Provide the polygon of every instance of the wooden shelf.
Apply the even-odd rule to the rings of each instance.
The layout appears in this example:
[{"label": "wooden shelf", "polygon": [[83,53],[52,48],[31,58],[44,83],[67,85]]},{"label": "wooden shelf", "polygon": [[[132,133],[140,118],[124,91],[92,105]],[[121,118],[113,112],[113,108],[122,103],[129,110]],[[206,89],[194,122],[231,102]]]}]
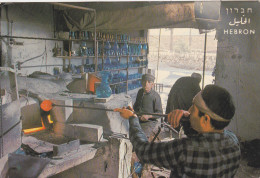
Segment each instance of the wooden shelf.
[{"label": "wooden shelf", "polygon": [[[95,58],[95,56],[56,56],[56,58],[61,58],[72,59],[76,59],[89,58],[87,57],[91,58]],[[126,55],[121,55],[119,56],[108,56],[109,58],[124,57],[146,57],[146,55],[130,55],[132,56]],[[102,57],[104,57],[102,55],[97,56],[101,58]],[[107,57],[105,54],[104,56]]]},{"label": "wooden shelf", "polygon": [[[87,57],[92,58],[96,57],[94,56],[56,56],[56,58],[60,58],[69,59],[76,59],[89,58]],[[99,56],[97,57],[101,57],[103,56]]]},{"label": "wooden shelf", "polygon": [[[127,68],[122,68],[118,69],[115,69],[103,70],[102,71],[116,71],[123,70],[127,70]],[[100,72],[101,72],[101,71],[97,71]]]},{"label": "wooden shelf", "polygon": [[125,82],[129,81],[127,82],[132,81],[140,80],[142,78],[136,78],[138,79],[133,79],[125,81],[118,82],[109,84],[112,85],[116,85],[122,83],[127,83]]},{"label": "wooden shelf", "polygon": [[138,79],[133,79],[127,81],[134,81],[142,79],[143,78],[136,78]]},{"label": "wooden shelf", "polygon": [[142,68],[146,68],[148,66],[139,66],[137,67],[128,67],[128,69],[135,69]]},{"label": "wooden shelf", "polygon": [[[121,82],[112,83],[108,85],[116,85],[121,83],[126,83],[127,81],[121,81]],[[128,80],[129,81],[129,80]]]}]

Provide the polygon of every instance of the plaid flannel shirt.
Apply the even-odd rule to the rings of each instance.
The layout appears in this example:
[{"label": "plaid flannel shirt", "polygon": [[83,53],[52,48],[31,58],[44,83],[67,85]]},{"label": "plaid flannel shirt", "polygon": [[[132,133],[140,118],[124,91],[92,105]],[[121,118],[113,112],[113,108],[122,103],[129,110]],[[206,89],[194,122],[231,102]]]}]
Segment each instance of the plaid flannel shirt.
[{"label": "plaid flannel shirt", "polygon": [[167,142],[153,143],[149,143],[140,126],[138,118],[131,117],[129,120],[130,126],[130,139],[133,145],[135,151],[139,159],[144,163],[150,163],[159,167],[163,167],[171,170],[171,177],[218,177],[234,177],[235,174],[239,166],[240,158],[240,149],[238,139],[232,132],[226,131],[223,133],[207,133],[187,138],[177,139]]}]

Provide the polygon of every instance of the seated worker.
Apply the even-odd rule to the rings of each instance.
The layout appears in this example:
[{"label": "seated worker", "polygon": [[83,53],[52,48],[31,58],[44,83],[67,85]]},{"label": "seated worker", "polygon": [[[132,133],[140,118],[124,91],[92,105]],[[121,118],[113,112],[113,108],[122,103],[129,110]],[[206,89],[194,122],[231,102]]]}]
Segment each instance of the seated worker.
[{"label": "seated worker", "polygon": [[235,113],[235,108],[231,96],[227,90],[221,87],[214,85],[207,85],[204,90],[200,91],[193,99],[193,104],[188,111],[180,110],[174,110],[168,114],[169,121],[173,127],[177,127],[182,116],[189,116],[191,127],[199,133],[193,136],[174,140],[166,142],[153,143],[149,143],[139,124],[139,120],[132,110],[116,108],[115,111],[118,111],[123,118],[129,119],[130,129],[130,140],[138,157],[142,162],[154,164],[159,167],[163,167],[171,170],[171,177],[234,177],[235,174],[239,166],[240,158],[240,147],[237,137],[231,132],[224,129],[230,122]]},{"label": "seated worker", "polygon": [[[142,113],[142,112],[151,113],[163,113],[160,95],[155,91],[153,89],[155,77],[153,75],[149,74],[144,74],[142,77],[142,88],[138,91],[137,95],[136,100],[133,107],[135,112]],[[140,120],[141,126],[145,134],[149,141],[152,141],[155,135],[158,131],[158,127],[160,126],[160,121],[159,117],[155,117],[151,115],[144,114],[142,115],[138,115],[138,116]],[[133,173],[133,177],[141,177],[142,174],[144,174],[143,170],[150,170],[149,165],[145,164],[147,165],[140,164],[138,159],[134,153],[133,152],[133,156],[132,165],[138,163],[139,166],[140,167],[138,175],[134,174]],[[159,139],[159,137],[156,138]]]},{"label": "seated worker", "polygon": [[[153,75],[149,74],[144,74],[142,77],[142,88],[138,91],[137,95],[136,100],[133,107],[135,112],[142,113],[142,112],[151,113],[163,113],[160,95],[155,91],[153,89],[155,77]],[[148,138],[155,131],[160,124],[158,120],[159,117],[155,117],[151,115],[145,115],[147,114],[143,115],[140,115],[139,118],[142,124],[141,125],[144,131]],[[149,119],[153,121],[148,122]]]}]

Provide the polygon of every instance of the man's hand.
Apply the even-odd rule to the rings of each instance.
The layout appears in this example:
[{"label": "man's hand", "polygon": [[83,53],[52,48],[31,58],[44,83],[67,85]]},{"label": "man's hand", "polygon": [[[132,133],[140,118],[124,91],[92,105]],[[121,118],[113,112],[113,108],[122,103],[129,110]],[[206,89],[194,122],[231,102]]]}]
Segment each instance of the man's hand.
[{"label": "man's hand", "polygon": [[179,126],[180,120],[183,116],[187,117],[191,114],[187,111],[177,109],[175,110],[174,110],[168,114],[168,121],[173,128],[175,128]]},{"label": "man's hand", "polygon": [[121,110],[121,108],[115,108],[114,111],[116,112],[120,112],[121,117],[126,118],[124,119],[128,119],[132,116],[137,117],[136,113],[135,115],[131,107],[130,106],[126,108],[128,108],[127,110],[124,106]]},{"label": "man's hand", "polygon": [[152,117],[152,115],[142,115],[140,118],[141,121],[148,121],[150,117],[151,119]]}]

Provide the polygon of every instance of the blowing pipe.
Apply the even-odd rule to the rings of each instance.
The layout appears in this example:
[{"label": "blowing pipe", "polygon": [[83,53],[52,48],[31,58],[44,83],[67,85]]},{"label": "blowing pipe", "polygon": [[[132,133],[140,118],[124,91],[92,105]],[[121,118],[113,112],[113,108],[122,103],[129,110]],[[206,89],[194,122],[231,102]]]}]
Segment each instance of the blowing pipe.
[{"label": "blowing pipe", "polygon": [[[115,109],[112,109],[102,108],[87,106],[76,106],[64,105],[60,105],[52,103],[51,102],[51,107],[48,109],[46,109],[42,108],[43,105],[41,104],[41,108],[44,110],[48,111],[52,109],[53,106],[60,107],[68,107],[72,108],[85,109],[100,110],[106,111],[117,112],[113,110]],[[166,114],[153,113],[143,112],[134,112],[135,114],[140,115],[151,115],[156,116],[165,117],[168,115]],[[42,102],[48,101],[49,100],[46,100]]]},{"label": "blowing pipe", "polygon": [[[45,111],[50,111],[54,106],[59,107],[68,107],[82,109],[86,109],[99,110],[115,112],[114,109],[101,108],[89,106],[76,106],[64,105],[60,105],[52,103],[50,100],[44,100],[41,104],[41,109],[43,109]],[[141,112],[134,112],[135,114],[140,115],[150,115],[162,117],[166,117],[168,115],[166,114],[155,113]]]}]

